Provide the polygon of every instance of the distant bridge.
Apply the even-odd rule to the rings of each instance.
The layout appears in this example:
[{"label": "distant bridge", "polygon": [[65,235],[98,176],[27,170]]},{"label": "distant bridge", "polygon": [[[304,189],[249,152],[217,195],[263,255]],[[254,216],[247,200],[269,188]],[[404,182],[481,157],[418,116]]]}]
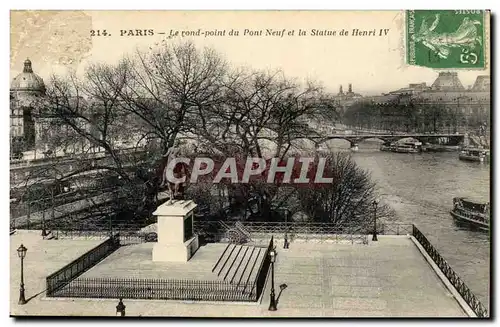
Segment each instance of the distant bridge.
[{"label": "distant bridge", "polygon": [[429,142],[433,141],[435,142],[439,139],[446,139],[447,143],[458,144],[464,141],[465,134],[456,134],[446,133],[434,134],[412,133],[383,133],[351,134],[337,134],[319,137],[311,137],[317,146],[318,145],[327,141],[337,139],[342,139],[346,140],[350,143],[351,149],[356,150],[360,142],[367,139],[379,139],[386,143],[397,141],[404,138],[413,138],[423,142]]}]

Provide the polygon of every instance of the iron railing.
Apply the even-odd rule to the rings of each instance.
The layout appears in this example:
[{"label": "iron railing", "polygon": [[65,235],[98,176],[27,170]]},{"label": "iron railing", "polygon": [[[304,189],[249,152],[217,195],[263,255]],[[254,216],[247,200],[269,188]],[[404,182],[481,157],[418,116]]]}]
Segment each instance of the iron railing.
[{"label": "iron railing", "polygon": [[409,224],[387,223],[381,223],[381,229],[377,231],[379,234],[386,235],[411,235],[413,231],[413,224]]},{"label": "iron railing", "polygon": [[269,256],[270,251],[274,249],[274,237],[271,237],[271,239],[265,253],[264,254],[264,258],[259,269],[252,287],[253,289],[255,286],[256,292],[256,298],[259,299],[261,294],[264,290],[265,284],[268,274],[271,262],[270,259],[270,254]]},{"label": "iron railing", "polygon": [[53,273],[46,278],[46,284],[47,288],[46,293],[49,297],[54,296],[58,290],[62,289],[72,281],[106,257],[119,248],[120,245],[118,235],[114,237],[108,238],[107,240],[89,251],[57,271]]},{"label": "iron railing", "polygon": [[[47,277],[47,296],[114,298],[147,299],[175,299],[209,301],[257,301],[263,290],[270,266],[269,252],[274,246],[274,237],[272,237],[258,271],[254,281],[247,281],[243,283],[233,284],[223,281],[158,280],[146,279],[75,279],[115,250],[124,242],[140,243],[155,240],[149,239],[144,235],[153,233],[141,233],[129,229],[128,234],[121,232],[85,254],[56,272]],[[412,234],[430,256],[450,282],[472,309],[478,317],[487,317],[488,313],[486,309],[428,240],[416,226],[407,224],[382,224],[381,234],[392,235],[401,235]],[[341,227],[318,223],[244,222],[239,226],[252,234],[287,233],[292,234],[296,231],[318,235],[334,233],[338,238],[339,234],[349,232],[349,226]],[[199,222],[194,223],[196,233],[201,234],[209,232],[220,234],[222,226],[218,221],[208,222]],[[90,238],[109,236],[109,232],[87,231],[58,231],[72,237],[86,235]],[[367,238],[366,231],[363,237]]]},{"label": "iron railing", "polygon": [[340,225],[332,223],[299,222],[252,222],[244,221],[239,224],[251,233],[279,233],[312,234],[341,234],[360,233],[364,234],[366,229],[362,227],[358,227],[346,225]]},{"label": "iron railing", "polygon": [[54,292],[53,296],[61,297],[82,298],[111,298],[161,300],[184,300],[207,301],[235,301],[252,302],[257,301],[257,294],[251,285],[242,284],[236,285],[225,281],[181,280],[151,279],[127,279],[93,278],[82,278],[75,280]]},{"label": "iron railing", "polygon": [[60,282],[57,286],[53,286],[47,296],[58,297],[81,298],[110,298],[172,300],[215,301],[228,301],[257,302],[264,289],[270,266],[270,260],[269,251],[274,248],[274,242],[272,237],[267,248],[254,281],[247,280],[243,282],[233,283],[227,281],[181,280],[153,279],[136,279],[128,278],[124,279],[106,278],[65,278],[66,283]]},{"label": "iron railing", "polygon": [[110,233],[107,231],[84,230],[65,230],[55,229],[57,230],[52,229],[51,232],[55,239],[82,239],[86,240],[93,239],[105,239],[109,238]]},{"label": "iron railing", "polygon": [[[53,230],[52,228],[51,233],[55,239],[81,239],[85,240],[106,239],[108,238],[110,234],[109,229],[108,231],[104,230],[99,231],[95,230]],[[148,242],[157,242],[157,233],[153,232],[141,232],[137,230],[118,229],[113,229],[113,232],[118,231],[118,234],[114,235],[119,239],[121,245],[134,244],[138,244]]]},{"label": "iron railing", "polygon": [[221,240],[228,237],[224,234],[233,229],[237,229],[244,232],[248,238],[255,240],[261,238],[265,238],[270,234],[287,234],[290,240],[297,239],[307,239],[324,241],[325,240],[332,240],[336,241],[343,240],[347,240],[353,242],[358,242],[367,243],[367,235],[370,231],[363,227],[358,227],[328,223],[292,222],[250,222],[246,221],[242,222],[232,223],[225,222],[222,224],[218,221],[211,221],[203,222],[199,221],[195,223],[195,229],[198,234]]},{"label": "iron railing", "polygon": [[487,317],[488,314],[487,310],[450,266],[447,262],[432,245],[425,236],[417,227],[413,225],[412,235],[414,236],[437,265],[446,277],[459,293],[475,313],[479,317]]}]

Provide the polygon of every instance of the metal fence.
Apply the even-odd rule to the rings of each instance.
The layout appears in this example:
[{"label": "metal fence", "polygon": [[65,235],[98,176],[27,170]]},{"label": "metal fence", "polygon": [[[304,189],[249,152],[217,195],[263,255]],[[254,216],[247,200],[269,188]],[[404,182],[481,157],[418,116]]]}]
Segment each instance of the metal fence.
[{"label": "metal fence", "polygon": [[[210,301],[257,301],[263,291],[270,266],[269,251],[274,248],[274,236],[270,241],[254,281],[248,280],[244,283],[233,284],[223,281],[172,280],[154,279],[105,279],[101,278],[85,279],[75,279],[80,275],[117,249],[121,244],[128,243],[155,241],[146,234],[137,231],[129,230],[127,234],[117,234],[56,272],[47,277],[47,296],[101,298],[158,299],[168,299]],[[381,234],[392,235],[405,235],[411,233],[422,246],[478,317],[487,317],[488,313],[486,309],[417,227],[409,224],[382,224]],[[249,233],[292,233],[296,231],[318,235],[350,231],[347,226],[340,228],[331,224],[311,223],[245,222],[241,224]],[[195,222],[195,231],[199,234],[208,233],[220,233],[222,226],[218,221],[208,222],[199,222]],[[90,238],[105,237],[105,232],[89,231],[60,231],[60,235],[65,234],[70,237],[81,236],[86,236]]]},{"label": "metal fence", "polygon": [[211,239],[221,241],[228,238],[227,234],[229,230],[236,229],[242,231],[253,240],[267,238],[269,234],[287,234],[290,240],[298,239],[324,241],[328,240],[333,241],[347,241],[366,244],[369,231],[363,227],[358,227],[328,223],[292,222],[257,222],[239,221],[235,223],[218,221],[205,221],[207,222],[197,221],[194,226],[197,233]]},{"label": "metal fence", "polygon": [[411,235],[413,232],[413,224],[407,224],[387,223],[383,223],[378,231],[379,234],[386,235]]},{"label": "metal fence", "polygon": [[264,258],[259,269],[254,282],[254,286],[251,288],[255,287],[256,291],[256,300],[260,298],[260,296],[264,290],[265,284],[268,274],[271,262],[270,259],[270,254],[269,256],[270,251],[274,249],[274,237],[271,237],[271,239],[265,253],[264,254]]},{"label": "metal fence", "polygon": [[77,279],[54,292],[54,296],[62,297],[83,298],[108,298],[172,300],[220,301],[257,301],[257,294],[253,287],[243,284],[238,285],[223,281],[181,280],[151,279],[120,279],[98,278],[92,278],[90,279]]},{"label": "metal fence", "polygon": [[413,229],[412,234],[418,241],[437,265],[443,273],[452,284],[462,297],[476,314],[479,317],[487,317],[488,314],[486,309],[461,279],[454,271],[446,261],[420,231],[417,227],[413,225]]},{"label": "metal fence", "polygon": [[[109,238],[110,232],[104,230],[100,231],[92,230],[50,230],[55,239],[71,239],[94,240],[105,239]],[[157,233],[153,232],[149,233],[131,230],[124,230],[120,229],[118,233],[114,235],[120,240],[120,245],[137,244],[148,242],[157,242]]]},{"label": "metal fence", "polygon": [[67,285],[73,280],[92,267],[100,261],[119,248],[120,244],[117,234],[115,237],[112,237],[68,264],[59,270],[50,275],[46,278],[47,290],[46,289],[47,296],[55,296],[56,292]]},{"label": "metal fence", "polygon": [[66,283],[62,282],[51,288],[50,295],[47,291],[48,296],[78,298],[110,298],[172,300],[215,301],[228,301],[257,302],[264,289],[270,266],[269,251],[274,248],[274,242],[272,236],[256,276],[255,280],[242,283],[233,284],[227,281],[179,280],[153,279],[136,279],[128,278],[124,279],[106,278],[83,278],[75,279],[68,276],[64,281],[71,281]]},{"label": "metal fence", "polygon": [[105,231],[83,230],[63,230],[55,229],[57,230],[52,229],[51,232],[55,239],[107,239],[110,235],[109,231]]},{"label": "metal fence", "polygon": [[341,225],[330,223],[297,222],[249,222],[245,221],[240,224],[248,231],[252,233],[294,233],[301,234],[299,233],[310,234],[340,234],[365,233],[365,229],[361,227],[357,227],[345,225]]}]

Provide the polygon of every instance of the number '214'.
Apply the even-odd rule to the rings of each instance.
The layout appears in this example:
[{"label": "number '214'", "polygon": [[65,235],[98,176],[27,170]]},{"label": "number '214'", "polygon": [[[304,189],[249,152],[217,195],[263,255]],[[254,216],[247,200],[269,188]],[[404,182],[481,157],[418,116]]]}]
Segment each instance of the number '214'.
[{"label": "number '214'", "polygon": [[106,30],[90,30],[90,35],[91,37],[100,36],[107,36],[109,35]]}]

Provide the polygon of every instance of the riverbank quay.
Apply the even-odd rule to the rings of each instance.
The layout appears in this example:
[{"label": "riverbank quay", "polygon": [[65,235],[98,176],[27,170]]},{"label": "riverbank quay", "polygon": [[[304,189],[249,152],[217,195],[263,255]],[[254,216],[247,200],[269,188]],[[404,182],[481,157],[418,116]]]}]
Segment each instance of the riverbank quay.
[{"label": "riverbank quay", "polygon": [[[111,201],[115,201],[114,195],[118,190],[112,190],[107,192],[87,198],[68,203],[65,203],[55,207],[31,213],[30,214],[17,217],[10,217],[10,221],[11,229],[23,229],[30,230],[32,226],[39,226],[41,223],[60,220],[66,218],[71,218],[79,214],[85,214],[88,209],[110,203]],[[160,192],[157,198],[158,202],[162,202],[169,198],[167,192]],[[52,226],[57,225],[55,222]]]},{"label": "riverbank quay", "polygon": [[[424,256],[411,235],[379,235],[377,242],[371,241],[366,244],[355,244],[316,242],[291,243],[288,249],[283,249],[277,241],[278,254],[275,264],[275,284],[288,286],[278,295],[278,311],[268,311],[271,288],[270,273],[267,279],[263,294],[259,301],[246,303],[123,299],[126,309],[126,316],[156,317],[160,316],[233,317],[466,317],[472,314],[461,306],[457,297],[446,285]],[[12,316],[115,316],[118,299],[92,299],[47,297],[45,293],[46,287],[46,277],[80,256],[103,240],[43,240],[39,232],[20,230],[10,236],[11,249],[10,312]],[[21,243],[28,249],[24,262],[24,278],[27,304],[19,305],[20,260],[16,250]],[[89,274],[94,269],[104,269],[111,273],[115,270],[109,260],[122,261],[128,259],[109,256],[88,270]]]}]

